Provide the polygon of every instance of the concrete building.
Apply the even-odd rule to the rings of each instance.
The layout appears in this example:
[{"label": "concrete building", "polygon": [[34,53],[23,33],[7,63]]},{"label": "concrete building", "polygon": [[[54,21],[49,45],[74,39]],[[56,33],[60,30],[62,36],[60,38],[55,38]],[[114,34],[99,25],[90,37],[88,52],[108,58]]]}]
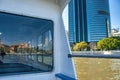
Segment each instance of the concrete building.
[{"label": "concrete building", "polygon": [[113,28],[112,31],[112,36],[120,36],[119,28]]}]

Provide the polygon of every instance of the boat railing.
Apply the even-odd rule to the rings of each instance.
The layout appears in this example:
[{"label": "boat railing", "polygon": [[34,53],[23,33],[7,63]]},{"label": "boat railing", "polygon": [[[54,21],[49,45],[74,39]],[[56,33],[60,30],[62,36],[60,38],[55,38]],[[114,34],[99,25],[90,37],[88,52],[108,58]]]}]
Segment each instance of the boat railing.
[{"label": "boat railing", "polygon": [[114,59],[120,59],[120,51],[92,51],[94,52],[90,51],[85,51],[87,52],[83,51],[85,52],[72,52],[72,54],[68,54],[69,59],[70,58],[74,57],[87,58],[101,58]]}]

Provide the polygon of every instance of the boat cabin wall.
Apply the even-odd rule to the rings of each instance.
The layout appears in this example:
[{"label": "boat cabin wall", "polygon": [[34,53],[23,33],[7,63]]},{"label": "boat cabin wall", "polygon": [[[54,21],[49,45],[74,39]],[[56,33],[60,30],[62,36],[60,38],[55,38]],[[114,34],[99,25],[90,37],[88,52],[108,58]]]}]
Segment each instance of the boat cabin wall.
[{"label": "boat cabin wall", "polygon": [[53,0],[0,0],[0,11],[11,13],[22,15],[30,16],[40,18],[53,20],[57,18],[54,17],[57,17],[59,12],[60,7],[56,3],[50,2]]},{"label": "boat cabin wall", "polygon": [[[16,14],[21,15],[33,17],[45,19],[52,20],[54,24],[54,56],[54,68],[52,72],[43,73],[27,74],[16,75],[8,76],[2,76],[1,75],[0,80],[56,80],[55,75],[57,73],[62,73],[64,74],[72,77],[75,78],[76,76],[75,77],[74,67],[72,63],[72,59],[68,59],[68,54],[70,54],[70,49],[68,45],[68,42],[66,38],[65,29],[62,18],[62,10],[65,6],[66,5],[68,0],[36,0],[0,0],[0,12],[4,12]],[[62,7],[62,3],[66,3],[63,5]],[[60,5],[59,3],[60,1]],[[55,1],[57,2],[54,2]]]}]

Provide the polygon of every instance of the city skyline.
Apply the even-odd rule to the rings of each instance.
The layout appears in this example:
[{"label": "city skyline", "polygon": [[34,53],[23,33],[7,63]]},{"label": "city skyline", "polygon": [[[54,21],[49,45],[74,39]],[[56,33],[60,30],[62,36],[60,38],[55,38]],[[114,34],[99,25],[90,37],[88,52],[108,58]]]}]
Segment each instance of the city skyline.
[{"label": "city skyline", "polygon": [[[110,13],[111,23],[111,28],[119,28],[120,30],[120,14],[119,16],[120,12],[119,8],[120,2],[120,0],[109,0]],[[68,5],[67,5],[64,10],[63,15],[63,17],[65,28],[68,32]]]}]

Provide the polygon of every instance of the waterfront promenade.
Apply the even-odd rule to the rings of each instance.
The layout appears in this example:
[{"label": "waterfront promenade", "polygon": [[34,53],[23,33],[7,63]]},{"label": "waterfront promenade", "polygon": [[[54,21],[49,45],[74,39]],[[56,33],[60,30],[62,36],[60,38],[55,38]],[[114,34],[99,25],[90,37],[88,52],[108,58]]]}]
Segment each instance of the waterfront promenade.
[{"label": "waterfront promenade", "polygon": [[112,50],[114,51],[110,50],[112,51],[72,51],[72,53],[76,53],[85,54],[93,54],[91,55],[96,54],[113,54],[111,55],[116,54],[120,55],[120,50]]},{"label": "waterfront promenade", "polygon": [[69,55],[69,57],[75,57],[88,58],[109,58],[116,59],[120,59],[120,51],[73,51],[72,54]]}]

